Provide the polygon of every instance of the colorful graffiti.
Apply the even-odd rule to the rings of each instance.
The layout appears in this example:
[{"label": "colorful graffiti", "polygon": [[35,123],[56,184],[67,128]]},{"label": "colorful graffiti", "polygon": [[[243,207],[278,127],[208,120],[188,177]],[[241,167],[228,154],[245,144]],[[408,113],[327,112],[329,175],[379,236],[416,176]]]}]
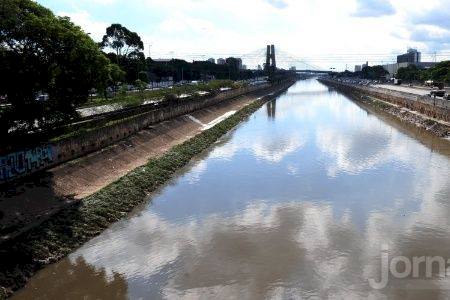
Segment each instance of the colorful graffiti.
[{"label": "colorful graffiti", "polygon": [[55,156],[56,152],[53,146],[49,145],[45,145],[28,150],[12,153],[5,156],[0,157],[0,182],[5,182],[10,180],[36,171],[42,169],[46,167],[54,161]]}]

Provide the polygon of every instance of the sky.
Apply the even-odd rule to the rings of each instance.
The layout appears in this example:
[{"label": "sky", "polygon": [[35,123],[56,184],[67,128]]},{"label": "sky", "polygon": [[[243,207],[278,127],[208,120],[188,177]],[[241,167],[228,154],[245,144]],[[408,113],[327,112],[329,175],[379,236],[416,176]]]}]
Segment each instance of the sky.
[{"label": "sky", "polygon": [[[253,0],[80,0],[38,0],[37,2],[53,11],[56,15],[69,16],[74,23],[80,26],[96,40],[101,40],[106,28],[112,23],[119,23],[140,35],[145,45],[145,54],[155,58],[179,57],[189,60],[197,60],[230,56],[240,56],[250,66],[264,62],[264,45],[271,44],[276,45],[278,64],[284,68],[294,64],[299,68],[310,66],[326,70],[333,67],[339,70],[347,68],[352,70],[355,64],[361,64],[368,60],[370,65],[392,62],[398,54],[404,53],[408,47],[416,48],[423,53],[423,61],[443,60],[450,58],[450,0]],[[308,65],[300,64],[305,61]]]}]

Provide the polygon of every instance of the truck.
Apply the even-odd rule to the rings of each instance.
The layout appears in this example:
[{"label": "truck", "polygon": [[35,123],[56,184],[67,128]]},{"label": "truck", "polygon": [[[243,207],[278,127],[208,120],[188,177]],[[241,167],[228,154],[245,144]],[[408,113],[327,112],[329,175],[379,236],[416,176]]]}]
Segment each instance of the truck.
[{"label": "truck", "polygon": [[393,84],[396,85],[401,85],[402,83],[401,79],[394,78],[393,80]]}]

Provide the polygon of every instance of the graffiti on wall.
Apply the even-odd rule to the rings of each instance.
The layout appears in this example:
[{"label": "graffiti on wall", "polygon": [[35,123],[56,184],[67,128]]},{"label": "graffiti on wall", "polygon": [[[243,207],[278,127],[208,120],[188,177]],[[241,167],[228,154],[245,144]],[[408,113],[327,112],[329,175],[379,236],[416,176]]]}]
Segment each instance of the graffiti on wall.
[{"label": "graffiti on wall", "polygon": [[53,146],[49,145],[41,146],[32,149],[21,151],[15,152],[4,156],[0,156],[0,182],[4,182],[33,172],[46,167],[54,161],[55,156],[56,152]]}]

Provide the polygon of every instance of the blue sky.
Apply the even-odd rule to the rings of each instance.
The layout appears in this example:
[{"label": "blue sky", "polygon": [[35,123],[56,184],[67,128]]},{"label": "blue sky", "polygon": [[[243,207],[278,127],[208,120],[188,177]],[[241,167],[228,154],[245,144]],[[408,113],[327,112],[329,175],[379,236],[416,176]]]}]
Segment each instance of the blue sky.
[{"label": "blue sky", "polygon": [[[49,8],[57,14],[71,17],[72,21],[80,26],[96,40],[101,39],[106,27],[112,23],[119,23],[138,33],[144,41],[146,56],[151,51],[153,58],[175,56],[190,60],[203,58],[236,55],[247,53],[247,63],[251,65],[263,60],[262,50],[266,44],[273,43],[279,48],[324,69],[332,67],[343,69],[346,64],[350,68],[367,60],[372,64],[389,62],[399,53],[404,52],[407,47],[415,47],[424,52],[424,60],[432,60],[430,54],[436,52],[438,60],[446,57],[450,52],[450,0],[313,0],[231,0],[225,1],[207,0],[39,0],[37,2]],[[280,59],[280,64],[288,65],[294,63],[292,59]]]}]

